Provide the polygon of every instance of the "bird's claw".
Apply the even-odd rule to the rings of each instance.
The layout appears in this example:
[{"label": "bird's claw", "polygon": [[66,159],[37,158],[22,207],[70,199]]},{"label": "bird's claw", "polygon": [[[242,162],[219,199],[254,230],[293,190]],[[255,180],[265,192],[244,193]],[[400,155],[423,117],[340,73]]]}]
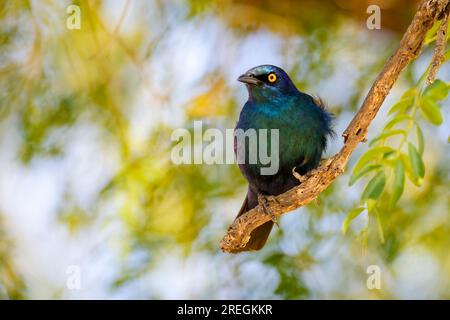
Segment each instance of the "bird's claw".
[{"label": "bird's claw", "polygon": [[293,167],[292,169],[292,173],[294,177],[298,180],[299,180],[300,183],[304,182],[306,180],[306,176],[302,175],[301,175],[297,172],[295,171],[296,167]]},{"label": "bird's claw", "polygon": [[270,203],[277,203],[278,205],[278,201],[275,196],[270,195],[266,196],[267,195],[258,194],[258,200],[259,206],[260,204],[263,209],[264,213],[270,216],[271,220],[279,227],[278,220],[276,216],[270,208]]},{"label": "bird's claw", "polygon": [[333,162],[334,158],[335,157],[329,157],[331,158],[322,159],[320,162],[320,166],[328,166]]}]

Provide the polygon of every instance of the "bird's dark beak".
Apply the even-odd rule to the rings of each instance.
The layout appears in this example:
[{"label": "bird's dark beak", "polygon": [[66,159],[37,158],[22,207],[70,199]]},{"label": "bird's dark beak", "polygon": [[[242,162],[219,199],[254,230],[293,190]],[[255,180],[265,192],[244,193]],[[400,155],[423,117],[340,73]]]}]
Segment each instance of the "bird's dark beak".
[{"label": "bird's dark beak", "polygon": [[251,74],[244,74],[240,76],[239,76],[237,80],[244,83],[254,85],[258,85],[262,83],[262,81],[256,78]]}]

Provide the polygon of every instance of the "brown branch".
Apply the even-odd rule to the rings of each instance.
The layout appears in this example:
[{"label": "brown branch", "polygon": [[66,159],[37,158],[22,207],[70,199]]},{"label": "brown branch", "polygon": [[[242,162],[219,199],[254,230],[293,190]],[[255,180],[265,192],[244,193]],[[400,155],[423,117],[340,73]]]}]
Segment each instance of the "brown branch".
[{"label": "brown branch", "polygon": [[[337,177],[343,173],[350,156],[358,144],[365,141],[368,128],[401,72],[407,65],[419,55],[426,33],[433,25],[435,21],[442,18],[444,11],[449,4],[450,0],[423,0],[420,5],[410,25],[404,35],[396,52],[392,55],[375,81],[365,99],[361,107],[343,134],[344,144],[339,153],[323,162],[317,169],[313,170],[306,175],[300,185],[276,197],[276,201],[270,202],[270,210],[276,217],[305,205],[312,201],[332,183]],[[235,253],[240,251],[250,239],[251,232],[256,228],[272,218],[265,213],[259,204],[258,206],[238,217],[229,228],[227,233],[219,245],[224,252]]]},{"label": "brown branch", "polygon": [[437,72],[438,72],[441,65],[445,59],[444,55],[445,55],[446,42],[447,38],[447,33],[449,21],[450,13],[450,4],[447,4],[442,20],[441,24],[437,32],[436,43],[435,51],[432,59],[430,71],[427,77],[427,84],[433,83],[436,77]]}]

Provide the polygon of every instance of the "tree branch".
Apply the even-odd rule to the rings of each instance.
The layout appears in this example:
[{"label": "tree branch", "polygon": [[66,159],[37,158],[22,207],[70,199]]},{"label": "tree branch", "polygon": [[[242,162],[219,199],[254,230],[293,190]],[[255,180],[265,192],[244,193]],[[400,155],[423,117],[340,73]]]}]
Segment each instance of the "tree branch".
[{"label": "tree branch", "polygon": [[[392,55],[375,81],[365,99],[361,107],[343,134],[344,144],[339,153],[323,162],[317,169],[311,171],[304,176],[300,185],[276,197],[276,201],[270,202],[270,210],[276,217],[305,205],[312,201],[332,183],[337,177],[343,173],[350,157],[358,144],[365,141],[368,128],[403,69],[420,54],[423,42],[427,31],[433,26],[434,22],[442,18],[450,5],[450,0],[423,0],[420,5],[412,21],[404,35],[396,52]],[[251,232],[256,228],[272,218],[264,212],[263,207],[259,205],[235,219],[220,243],[222,251],[230,253],[237,253],[249,241]]]},{"label": "tree branch", "polygon": [[434,82],[437,73],[441,65],[445,59],[444,55],[445,55],[446,42],[447,38],[447,33],[449,21],[450,13],[450,3],[448,3],[443,13],[443,16],[441,24],[437,32],[436,43],[435,51],[431,63],[431,68],[429,73],[427,77],[427,84],[430,84]]}]

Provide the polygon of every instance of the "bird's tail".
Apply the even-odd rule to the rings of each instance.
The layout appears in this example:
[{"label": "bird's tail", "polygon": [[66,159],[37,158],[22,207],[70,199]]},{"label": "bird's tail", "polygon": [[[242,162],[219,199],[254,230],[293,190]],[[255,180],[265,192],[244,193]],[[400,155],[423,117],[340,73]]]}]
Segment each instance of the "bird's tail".
[{"label": "bird's tail", "polygon": [[[246,251],[256,251],[261,249],[265,244],[272,229],[274,223],[272,221],[268,221],[251,232],[250,238],[245,247],[239,249],[234,252],[235,253]],[[240,210],[236,218],[255,207],[258,204],[256,194],[255,196],[249,188],[248,193]]]}]

